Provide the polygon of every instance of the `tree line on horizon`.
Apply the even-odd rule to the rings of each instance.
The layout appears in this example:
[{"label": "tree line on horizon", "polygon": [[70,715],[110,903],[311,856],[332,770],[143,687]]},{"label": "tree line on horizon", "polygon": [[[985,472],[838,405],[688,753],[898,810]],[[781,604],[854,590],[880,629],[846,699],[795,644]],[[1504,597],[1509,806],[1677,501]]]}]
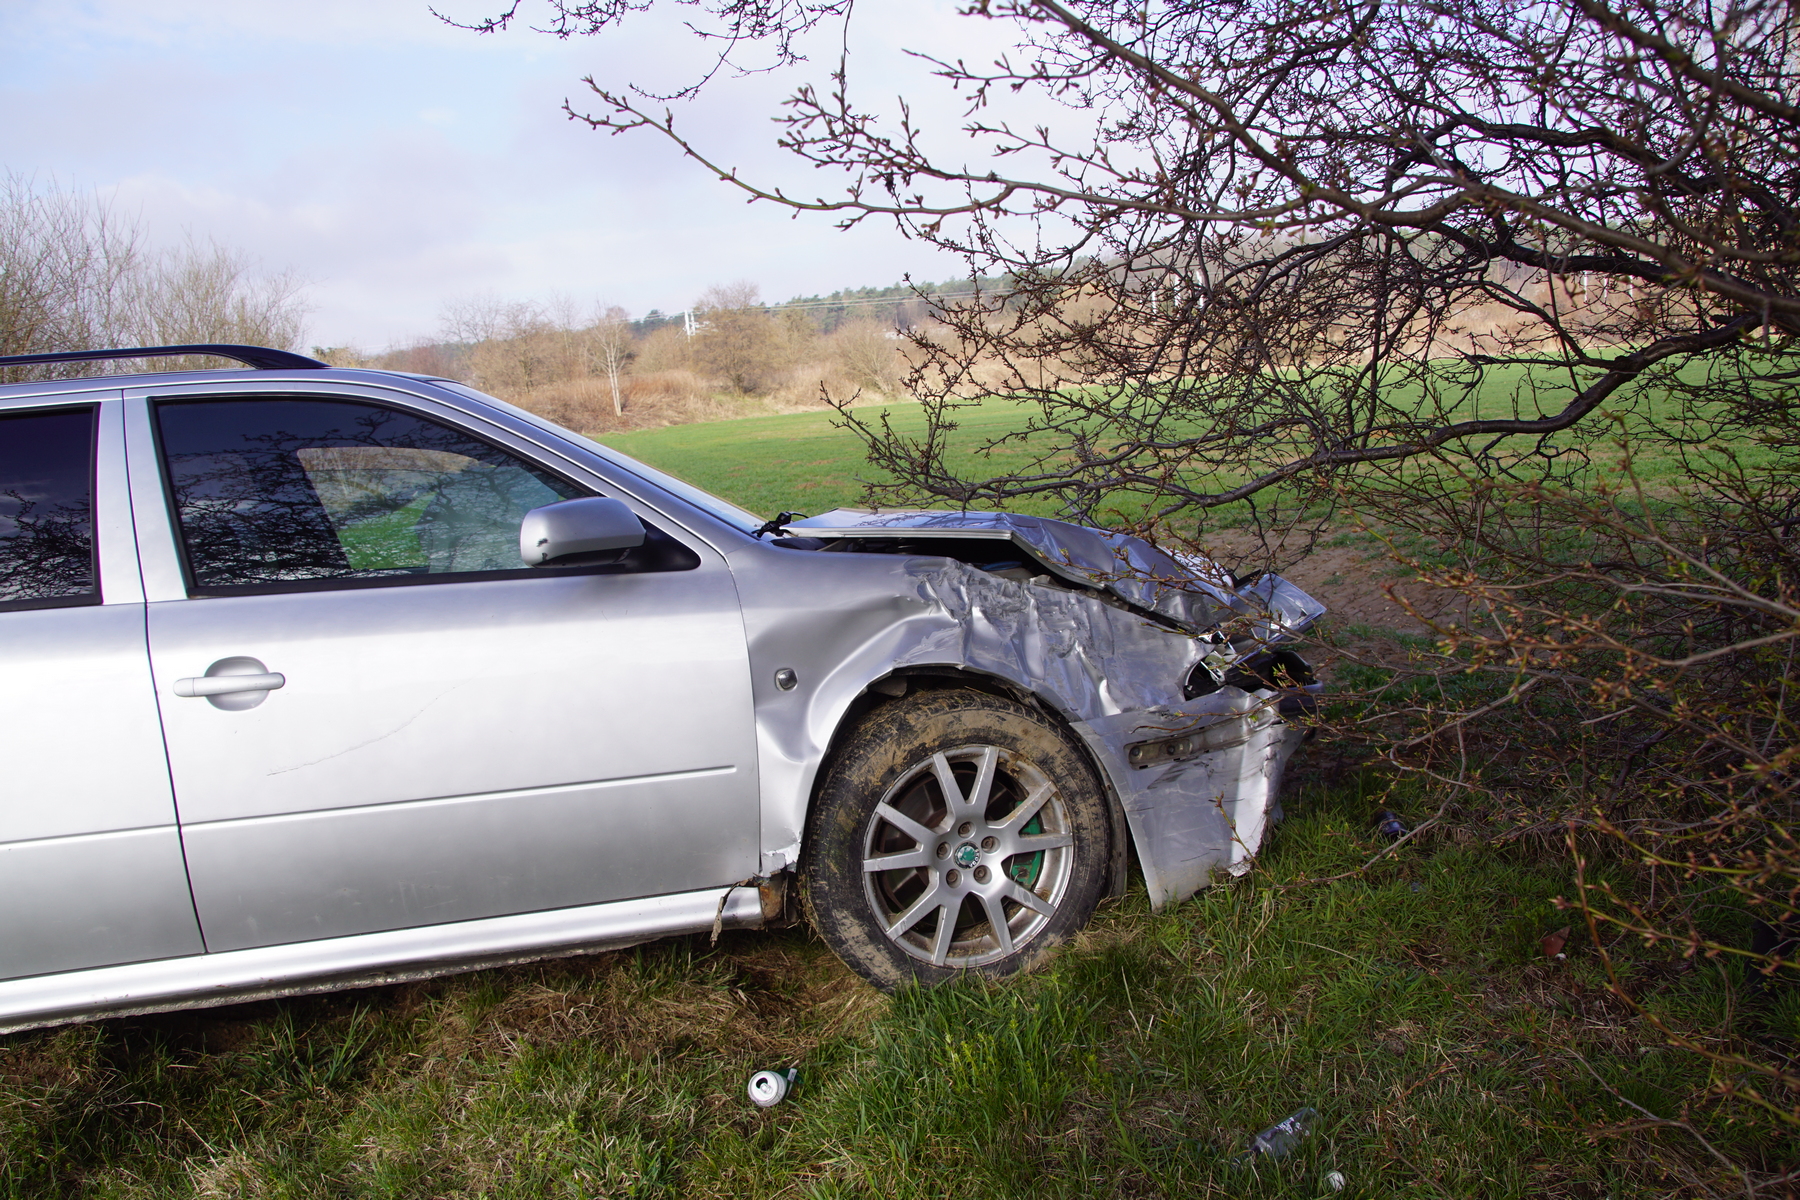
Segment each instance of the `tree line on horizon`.
[{"label": "tree line on horizon", "polygon": [[453,378],[587,433],[738,415],[747,410],[792,411],[903,395],[909,366],[907,331],[937,319],[939,298],[950,304],[997,280],[855,288],[765,304],[758,286],[746,280],[709,287],[686,313],[667,314],[653,309],[636,319],[620,306],[597,303],[585,307],[566,297],[534,302],[479,296],[450,301],[442,311],[437,336],[371,355],[351,347],[313,347],[314,356],[337,365],[382,367]]}]

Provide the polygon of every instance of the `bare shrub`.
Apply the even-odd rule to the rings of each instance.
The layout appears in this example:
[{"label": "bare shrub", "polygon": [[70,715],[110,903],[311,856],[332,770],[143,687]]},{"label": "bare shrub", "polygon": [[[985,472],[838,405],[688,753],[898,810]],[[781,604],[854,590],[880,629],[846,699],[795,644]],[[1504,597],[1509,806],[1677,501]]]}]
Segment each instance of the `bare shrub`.
[{"label": "bare shrub", "polygon": [[902,344],[893,329],[868,320],[857,320],[843,324],[823,340],[825,350],[840,368],[853,387],[884,396],[899,395],[908,364],[901,350]]},{"label": "bare shrub", "polygon": [[713,387],[699,376],[688,370],[647,371],[632,375],[626,382],[627,408],[644,407],[674,410],[697,409],[713,401]]},{"label": "bare shrub", "polygon": [[104,345],[119,324],[126,282],[139,270],[143,257],[140,234],[88,197],[36,189],[20,176],[10,175],[0,185],[0,353],[17,354],[58,352]]},{"label": "bare shrub", "polygon": [[[904,394],[908,344],[878,321],[835,318],[831,332],[823,334],[805,307],[761,305],[755,285],[742,282],[710,288],[696,305],[692,326],[648,321],[635,326],[623,308],[600,305],[584,310],[564,299],[543,303],[508,301],[489,295],[464,298],[444,307],[440,340],[372,356],[347,347],[317,348],[317,354],[336,364],[377,366],[447,376],[475,386],[585,433],[748,415],[818,409],[828,404],[885,401]],[[594,381],[602,382],[609,412],[600,413]]]},{"label": "bare shrub", "polygon": [[693,361],[701,372],[718,377],[741,395],[766,394],[777,385],[794,362],[798,345],[804,336],[802,323],[774,314],[761,304],[756,285],[742,281],[709,289],[694,306],[700,329],[691,340]]},{"label": "bare shrub", "polygon": [[[1792,5],[1753,0],[1524,4],[1434,0],[1306,7],[1276,0],[1008,0],[964,6],[964,19],[1012,28],[1016,52],[979,64],[948,42],[932,56],[942,83],[976,98],[965,128],[988,148],[986,162],[918,125],[910,104],[885,117],[856,103],[847,67],[826,86],[801,86],[782,109],[785,147],[845,185],[836,195],[802,198],[723,166],[640,91],[594,82],[595,129],[657,132],[750,198],[856,222],[882,218],[1003,283],[912,334],[923,423],[857,422],[876,464],[893,477],[871,500],[984,506],[1055,501],[1069,517],[1192,544],[1223,514],[1266,536],[1256,568],[1305,549],[1318,530],[1359,524],[1382,532],[1403,562],[1453,594],[1435,649],[1405,646],[1378,662],[1344,736],[1366,737],[1393,770],[1427,781],[1449,817],[1576,854],[1573,892],[1618,997],[1719,1066],[1713,1092],[1680,1098],[1683,1119],[1800,1121],[1800,1078],[1788,1042],[1766,1038],[1736,1001],[1797,972],[1800,727],[1790,696],[1800,638],[1800,173],[1800,32]],[[1621,973],[1623,936],[1651,940],[1735,990],[1718,1030],[1696,1039],[1658,1012],[1659,977]],[[860,20],[849,4],[701,0],[700,6],[782,65],[802,63],[799,38],[825,20]],[[1004,462],[957,438],[959,407],[994,393],[1020,405],[1030,452]],[[563,32],[602,33],[645,6],[544,1]],[[1792,1187],[1791,1157],[1741,1167],[1744,1193]]]},{"label": "bare shrub", "polygon": [[124,340],[137,345],[172,345],[217,343],[292,348],[300,344],[304,331],[304,309],[299,299],[300,283],[290,272],[268,277],[257,273],[246,254],[210,243],[191,243],[181,249],[145,256],[125,287]]},{"label": "bare shrub", "polygon": [[691,340],[679,326],[667,326],[655,330],[640,339],[637,345],[636,370],[646,374],[674,371],[691,372],[696,368]]},{"label": "bare shrub", "polygon": [[704,381],[690,372],[676,370],[623,376],[619,382],[624,411],[616,409],[611,381],[602,376],[560,381],[505,398],[576,432],[593,435],[609,432],[724,419],[745,414],[743,406],[722,401]]},{"label": "bare shrub", "polygon": [[[0,353],[19,354],[177,344],[222,343],[294,348],[301,342],[305,310],[294,275],[261,275],[243,253],[205,241],[162,250],[148,248],[140,230],[88,195],[38,188],[15,174],[0,182]],[[8,378],[88,374],[109,370],[143,370],[144,362],[120,364],[63,364],[7,371]]]}]

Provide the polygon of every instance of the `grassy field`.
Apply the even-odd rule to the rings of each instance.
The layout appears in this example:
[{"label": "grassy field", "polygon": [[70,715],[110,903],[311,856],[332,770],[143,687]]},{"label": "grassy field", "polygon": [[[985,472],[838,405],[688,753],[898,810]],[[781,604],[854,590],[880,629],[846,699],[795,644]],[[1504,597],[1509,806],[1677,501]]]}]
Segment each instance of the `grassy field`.
[{"label": "grassy field", "polygon": [[[842,419],[834,412],[812,412],[677,426],[602,436],[606,444],[719,495],[755,513],[771,516],[778,511],[824,512],[836,507],[860,504],[863,483],[875,475],[859,437],[833,424]],[[1021,427],[1023,411],[1011,404],[993,402],[970,409],[962,416],[957,444],[971,446]],[[922,432],[925,420],[917,404],[894,404],[885,409],[897,430]],[[1028,451],[1014,445],[998,451],[983,470],[999,471],[1002,464],[1022,462]],[[953,460],[973,467],[975,454],[966,451]],[[1051,505],[1018,508],[1052,516]],[[858,410],[865,419],[874,420],[877,409]]]},{"label": "grassy field", "polygon": [[[1355,780],[1297,797],[1256,874],[1154,915],[1136,890],[1042,973],[1007,984],[883,997],[853,978],[802,931],[666,941],[636,950],[412,985],[196,1013],[120,1020],[0,1038],[0,1194],[9,1197],[851,1197],[1324,1196],[1327,1171],[1347,1177],[1347,1197],[1607,1197],[1736,1191],[1734,1177],[1681,1128],[1655,1122],[1688,1119],[1727,1156],[1777,1157],[1752,1129],[1682,1105],[1705,1081],[1705,1064],[1662,1046],[1612,1000],[1579,929],[1562,960],[1545,957],[1538,939],[1570,919],[1551,904],[1571,881],[1528,851],[1443,842],[1410,846],[1361,877],[1322,885],[1299,882],[1351,870],[1374,854],[1369,800]],[[1633,982],[1679,1028],[1714,1037],[1741,998],[1715,968],[1658,960],[1638,963]],[[1232,1165],[1255,1131],[1304,1106],[1319,1111],[1318,1131],[1290,1158]],[[765,1112],[743,1096],[752,1070],[793,1065],[803,1074],[791,1100]]]},{"label": "grassy field", "polygon": [[[840,427],[837,413],[824,411],[701,423],[602,435],[604,443],[767,517],[784,510],[818,514],[834,507],[860,504],[863,484],[877,475],[858,436]],[[983,456],[976,449],[1023,428],[1032,409],[1009,402],[990,401],[958,409],[948,464],[976,479],[1026,467],[1040,439],[1014,440]],[[1616,422],[1595,427],[1596,442],[1583,454],[1570,454],[1558,465],[1582,477],[1606,476],[1617,482],[1622,452],[1615,441],[1621,434],[1640,439],[1653,423],[1666,425],[1677,412],[1674,403],[1639,399],[1616,413]],[[1522,368],[1491,371],[1484,391],[1459,407],[1458,417],[1554,411],[1566,400],[1566,388],[1549,386],[1533,391]],[[1640,482],[1654,490],[1672,487],[1689,476],[1692,462],[1721,461],[1721,453],[1696,444],[1677,454],[1667,442],[1635,442],[1632,467]],[[897,403],[884,408],[896,430],[921,434],[926,422],[917,404]],[[1044,516],[1060,515],[1052,499],[1028,499],[1011,505],[1012,510]],[[1746,463],[1765,465],[1773,460],[1772,450],[1743,443],[1732,450]],[[1232,524],[1235,509],[1214,512],[1215,523]],[[1418,392],[1403,389],[1388,400],[1400,406]],[[882,408],[859,409],[859,416],[873,424]],[[1457,487],[1454,476],[1445,476],[1445,486]]]}]

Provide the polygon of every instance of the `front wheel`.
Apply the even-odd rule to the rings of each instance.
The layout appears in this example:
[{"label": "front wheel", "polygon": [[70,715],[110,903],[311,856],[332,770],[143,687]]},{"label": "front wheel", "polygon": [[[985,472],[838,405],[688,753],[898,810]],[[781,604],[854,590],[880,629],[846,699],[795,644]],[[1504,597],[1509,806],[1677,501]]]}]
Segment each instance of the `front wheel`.
[{"label": "front wheel", "polygon": [[844,962],[885,990],[910,982],[937,983],[971,970],[996,978],[1031,966],[1087,923],[1104,889],[1110,850],[1104,796],[1085,757],[1052,722],[1025,706],[981,693],[956,690],[919,693],[877,710],[851,737],[830,769],[811,814],[801,864],[802,896],[808,918]]}]

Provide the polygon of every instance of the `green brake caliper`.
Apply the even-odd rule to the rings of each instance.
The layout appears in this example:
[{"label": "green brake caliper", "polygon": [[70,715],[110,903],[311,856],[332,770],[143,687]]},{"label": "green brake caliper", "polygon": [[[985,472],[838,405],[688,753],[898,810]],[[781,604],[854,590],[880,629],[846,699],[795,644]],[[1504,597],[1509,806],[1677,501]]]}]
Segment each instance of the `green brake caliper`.
[{"label": "green brake caliper", "polygon": [[[1041,850],[1032,854],[1015,856],[1008,868],[1008,874],[1016,882],[1028,889],[1034,888],[1043,868],[1045,852]],[[1036,834],[1044,832],[1039,815],[1035,815],[1021,829],[1022,834]]]}]

